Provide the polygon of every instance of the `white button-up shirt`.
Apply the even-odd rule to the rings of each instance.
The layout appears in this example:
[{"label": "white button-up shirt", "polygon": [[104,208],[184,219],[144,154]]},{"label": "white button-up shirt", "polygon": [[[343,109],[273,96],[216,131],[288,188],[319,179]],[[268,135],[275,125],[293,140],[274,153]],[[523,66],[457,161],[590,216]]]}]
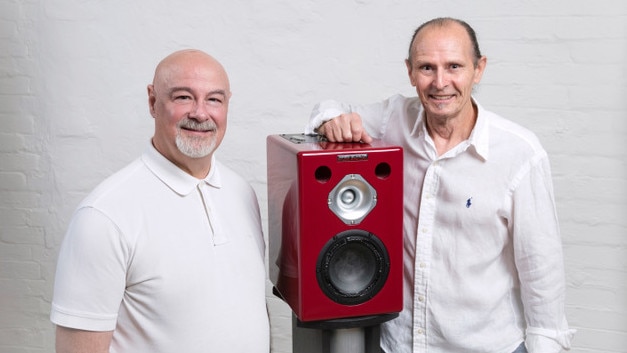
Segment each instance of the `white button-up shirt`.
[{"label": "white button-up shirt", "polygon": [[522,127],[482,108],[478,103],[478,118],[470,137],[443,155],[438,156],[433,141],[427,132],[423,109],[418,98],[408,98],[396,95],[380,103],[363,106],[353,106],[331,101],[322,102],[314,108],[306,133],[310,133],[323,122],[345,112],[359,112],[366,129],[371,136],[402,147],[404,151],[404,308],[399,317],[383,325],[381,345],[386,352],[473,353],[486,352],[504,353],[511,352],[524,340],[529,353],[551,353],[569,347],[573,331],[568,329],[564,313],[565,284],[561,243],[548,157],[535,135]]}]

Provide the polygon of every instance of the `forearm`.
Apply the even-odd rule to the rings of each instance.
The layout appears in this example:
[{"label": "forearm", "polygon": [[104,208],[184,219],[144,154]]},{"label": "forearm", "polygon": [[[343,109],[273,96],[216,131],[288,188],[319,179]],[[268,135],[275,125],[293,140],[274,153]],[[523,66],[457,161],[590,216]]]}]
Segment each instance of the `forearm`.
[{"label": "forearm", "polygon": [[61,326],[56,326],[56,353],[109,353],[109,350],[113,334],[113,331],[106,331],[102,332],[81,330],[69,328]]},{"label": "forearm", "polygon": [[344,113],[350,112],[351,110],[350,106],[336,101],[331,100],[327,100],[319,103],[315,105],[311,113],[309,121],[305,129],[305,134],[311,134],[316,133],[317,128],[325,122],[334,118]]},{"label": "forearm", "polygon": [[319,103],[314,106],[307,125],[305,129],[305,133],[310,134],[319,132],[317,130],[323,123],[341,116],[356,115],[359,117],[360,128],[363,128],[368,135],[374,138],[380,138],[386,121],[390,118],[394,104],[390,104],[390,98],[381,102],[363,105],[352,105],[331,100],[324,101]]}]

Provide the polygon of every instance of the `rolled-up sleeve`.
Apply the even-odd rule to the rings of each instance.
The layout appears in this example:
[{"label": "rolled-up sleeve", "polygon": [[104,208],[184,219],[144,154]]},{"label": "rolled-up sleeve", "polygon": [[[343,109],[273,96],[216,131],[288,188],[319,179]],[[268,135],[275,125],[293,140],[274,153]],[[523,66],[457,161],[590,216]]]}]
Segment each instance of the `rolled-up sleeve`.
[{"label": "rolled-up sleeve", "polygon": [[561,240],[548,158],[544,151],[540,151],[520,172],[513,190],[514,209],[513,234],[516,263],[521,284],[521,293],[527,325],[526,347],[530,353],[556,353],[570,348],[570,342],[575,332],[569,328],[564,314],[565,300],[565,279]]},{"label": "rolled-up sleeve", "polygon": [[334,118],[340,115],[351,111],[350,106],[333,100],[325,100],[315,105],[312,110],[308,124],[306,125],[305,132],[307,134],[314,134],[317,128],[325,122]]}]

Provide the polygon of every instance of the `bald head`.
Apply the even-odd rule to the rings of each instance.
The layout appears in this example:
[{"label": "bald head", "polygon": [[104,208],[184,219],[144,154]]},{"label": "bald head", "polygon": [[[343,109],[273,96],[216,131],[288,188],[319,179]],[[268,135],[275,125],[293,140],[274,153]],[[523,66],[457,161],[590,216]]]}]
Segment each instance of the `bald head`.
[{"label": "bald head", "polygon": [[193,70],[195,74],[202,70],[207,70],[212,72],[216,79],[226,83],[226,94],[230,94],[230,85],[227,73],[221,64],[214,58],[210,55],[200,50],[194,49],[186,49],[174,52],[163,59],[156,67],[153,82],[156,89],[163,85],[166,86],[171,83],[173,78],[182,75],[185,71]]}]

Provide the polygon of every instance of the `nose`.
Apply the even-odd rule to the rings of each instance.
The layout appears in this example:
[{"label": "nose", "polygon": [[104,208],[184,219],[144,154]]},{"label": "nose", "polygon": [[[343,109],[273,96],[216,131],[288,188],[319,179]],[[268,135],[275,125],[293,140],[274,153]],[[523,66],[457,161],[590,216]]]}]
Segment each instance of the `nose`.
[{"label": "nose", "polygon": [[449,79],[445,70],[437,70],[434,79],[433,84],[435,88],[440,90],[446,87],[448,84]]},{"label": "nose", "polygon": [[195,101],[189,113],[189,117],[196,120],[203,121],[209,119],[209,113],[207,108],[205,102],[201,101]]}]

